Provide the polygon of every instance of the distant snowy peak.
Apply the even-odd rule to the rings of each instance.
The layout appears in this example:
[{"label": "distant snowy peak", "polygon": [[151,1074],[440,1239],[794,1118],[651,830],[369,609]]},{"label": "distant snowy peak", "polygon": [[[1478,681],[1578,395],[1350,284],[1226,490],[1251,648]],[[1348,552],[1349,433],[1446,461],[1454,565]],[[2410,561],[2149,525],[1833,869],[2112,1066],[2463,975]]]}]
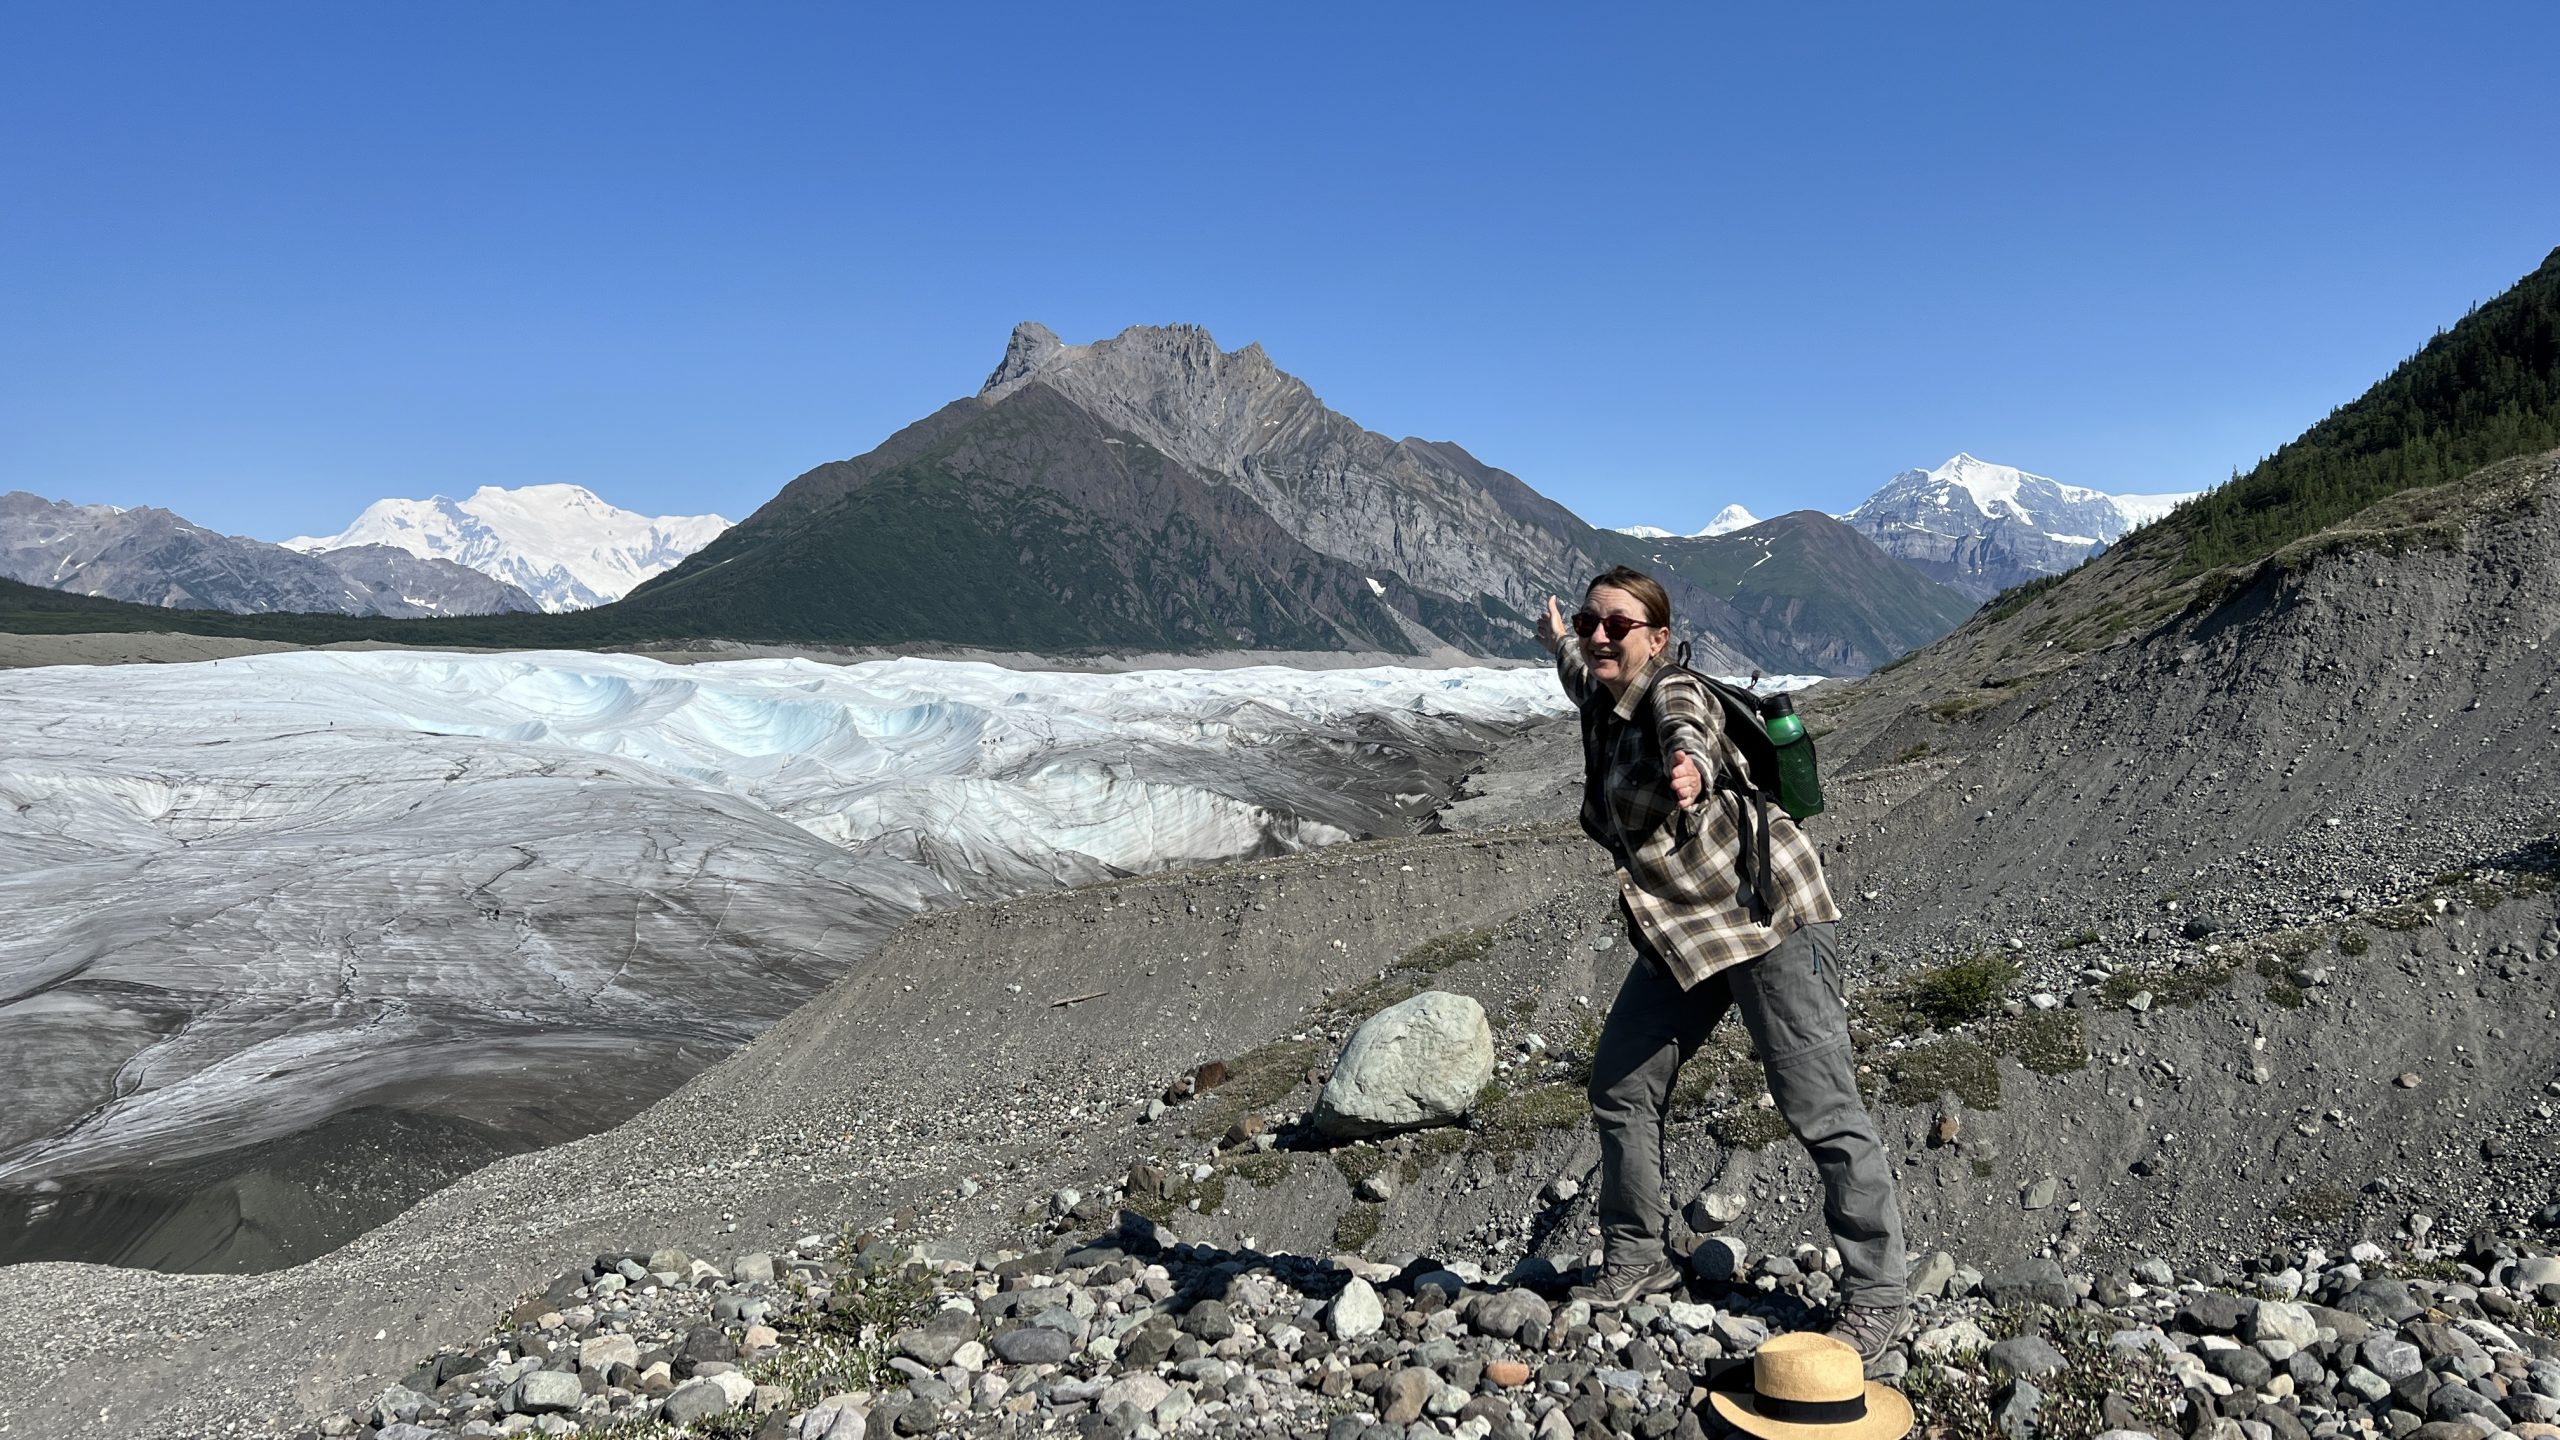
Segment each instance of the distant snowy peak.
[{"label": "distant snowy peak", "polygon": [[522,588],[548,612],[584,609],[616,600],[646,579],[667,570],[729,528],[731,522],[717,515],[649,517],[616,507],[576,484],[549,484],[506,489],[484,486],[460,501],[438,495],[424,500],[392,498],[372,503],[344,531],[330,537],[297,537],[282,544],[308,553],[369,544],[389,545],[419,556],[453,561]]},{"label": "distant snowy peak", "polygon": [[1648,539],[1683,538],[1698,538],[1719,536],[1760,523],[1746,508],[1738,504],[1727,504],[1703,529],[1683,535],[1657,527],[1641,525],[1617,528],[1617,533]]},{"label": "distant snowy peak", "polygon": [[2190,494],[2111,495],[1960,453],[1935,468],[1903,470],[1842,520],[1891,553],[1963,592],[1985,599],[2010,583],[2063,571],[2194,496]]},{"label": "distant snowy peak", "polygon": [[1902,471],[1852,514],[1850,518],[1906,508],[1917,499],[1944,509],[1955,506],[1959,495],[1983,519],[2017,521],[2054,535],[2082,530],[2095,535],[2088,543],[2111,543],[2126,533],[2163,516],[2199,492],[2114,496],[1960,453],[1935,468]]},{"label": "distant snowy peak", "polygon": [[1718,536],[1759,524],[1759,519],[1740,504],[1727,504],[1697,535],[1703,537]]}]

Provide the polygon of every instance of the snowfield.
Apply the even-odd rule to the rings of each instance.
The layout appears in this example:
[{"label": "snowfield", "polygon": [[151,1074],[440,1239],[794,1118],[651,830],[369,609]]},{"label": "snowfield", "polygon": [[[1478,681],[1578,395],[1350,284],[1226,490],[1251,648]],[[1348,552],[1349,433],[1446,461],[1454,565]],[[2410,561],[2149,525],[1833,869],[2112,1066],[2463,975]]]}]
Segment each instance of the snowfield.
[{"label": "snowfield", "polygon": [[758,1032],[927,905],[1396,832],[1446,794],[1485,734],[1564,707],[1547,669],[1301,671],[1266,668],[1091,675],[915,659],[842,667],[785,659],[679,666],[628,656],[329,651],[163,666],[37,668],[0,675],[0,1051],[13,1104],[0,1117],[0,1191],[33,1194],[174,1181],[171,1169],[298,1133],[351,1110],[428,1114],[515,1149],[612,1124]]}]

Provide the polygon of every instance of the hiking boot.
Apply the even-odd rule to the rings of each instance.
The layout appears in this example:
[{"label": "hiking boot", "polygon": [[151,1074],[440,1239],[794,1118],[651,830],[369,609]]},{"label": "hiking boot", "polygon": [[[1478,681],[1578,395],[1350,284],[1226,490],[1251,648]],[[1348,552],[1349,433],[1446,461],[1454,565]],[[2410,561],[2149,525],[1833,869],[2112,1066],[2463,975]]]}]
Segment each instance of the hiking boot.
[{"label": "hiking boot", "polygon": [[1649,1264],[1605,1265],[1591,1284],[1573,1287],[1568,1298],[1587,1302],[1595,1309],[1615,1309],[1641,1298],[1673,1291],[1683,1283],[1680,1269],[1666,1258]]},{"label": "hiking boot", "polygon": [[1864,1362],[1867,1374],[1872,1378],[1877,1364],[1911,1327],[1913,1312],[1910,1306],[1872,1306],[1849,1303],[1841,1307],[1824,1333],[1856,1349]]}]

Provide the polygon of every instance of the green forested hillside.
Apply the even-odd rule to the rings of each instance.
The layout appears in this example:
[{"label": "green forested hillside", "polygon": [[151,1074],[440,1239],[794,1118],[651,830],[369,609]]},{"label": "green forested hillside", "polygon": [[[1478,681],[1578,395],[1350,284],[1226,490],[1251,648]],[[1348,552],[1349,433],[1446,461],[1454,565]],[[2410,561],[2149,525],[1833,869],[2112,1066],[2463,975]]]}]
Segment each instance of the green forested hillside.
[{"label": "green forested hillside", "polygon": [[2384,379],[2232,482],[2183,508],[2160,530],[2164,541],[2183,543],[2182,576],[2258,558],[2401,490],[2450,482],[2499,460],[2560,447],[2560,250],[2554,250],[2538,269],[2437,336]]}]

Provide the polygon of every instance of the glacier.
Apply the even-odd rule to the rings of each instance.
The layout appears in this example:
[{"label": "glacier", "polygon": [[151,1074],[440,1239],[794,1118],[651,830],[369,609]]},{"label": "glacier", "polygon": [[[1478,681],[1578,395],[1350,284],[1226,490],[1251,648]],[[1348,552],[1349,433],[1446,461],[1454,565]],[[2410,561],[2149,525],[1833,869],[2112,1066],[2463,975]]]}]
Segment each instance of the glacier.
[{"label": "glacier", "polygon": [[1287,670],[1278,667],[1087,674],[911,658],[843,667],[789,659],[683,665],[588,653],[307,652],[152,667],[43,667],[0,675],[0,1004],[0,1260],[75,1258],[183,1269],[268,1269],[324,1252],[479,1163],[616,1124],[763,1029],[927,907],[1175,866],[1273,854],[1409,828],[1445,796],[1493,736],[1565,708],[1545,668]]}]

